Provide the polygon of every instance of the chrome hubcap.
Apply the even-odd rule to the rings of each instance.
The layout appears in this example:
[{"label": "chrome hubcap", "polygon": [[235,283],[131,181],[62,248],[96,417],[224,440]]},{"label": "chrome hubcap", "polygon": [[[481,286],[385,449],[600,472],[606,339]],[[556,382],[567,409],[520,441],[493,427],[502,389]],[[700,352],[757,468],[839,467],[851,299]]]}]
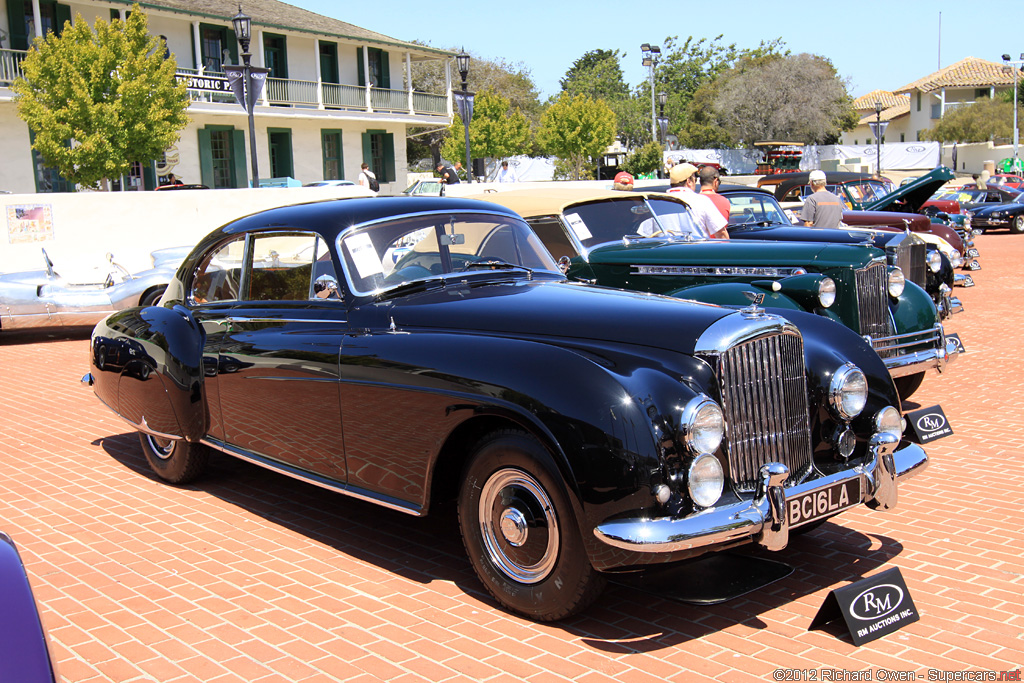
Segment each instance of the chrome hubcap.
[{"label": "chrome hubcap", "polygon": [[557,560],[560,540],[557,517],[551,499],[540,483],[534,477],[521,470],[506,467],[491,475],[482,488],[478,511],[478,521],[485,549],[491,562],[510,579],[526,584],[536,584],[552,574]]},{"label": "chrome hubcap", "polygon": [[151,435],[146,435],[146,439],[151,449],[158,458],[165,460],[171,457],[174,445],[173,440],[156,437]]}]

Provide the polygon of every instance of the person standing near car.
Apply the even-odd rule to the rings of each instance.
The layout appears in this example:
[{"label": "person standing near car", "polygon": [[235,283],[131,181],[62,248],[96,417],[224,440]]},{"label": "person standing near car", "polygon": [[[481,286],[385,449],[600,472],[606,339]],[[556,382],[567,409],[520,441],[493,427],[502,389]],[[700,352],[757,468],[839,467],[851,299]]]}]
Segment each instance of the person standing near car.
[{"label": "person standing near car", "polygon": [[437,170],[441,178],[441,181],[445,184],[456,184],[460,182],[459,177],[454,169],[445,165],[443,162],[439,162],[437,166]]},{"label": "person standing near car", "polygon": [[810,171],[809,178],[812,194],[804,198],[804,202],[800,217],[806,227],[835,228],[840,225],[845,205],[839,197],[826,189],[826,174],[820,170]]},{"label": "person standing near car", "polygon": [[700,182],[700,194],[709,197],[717,208],[722,214],[724,218],[728,221],[730,217],[730,203],[728,199],[717,192],[720,182],[720,175],[718,170],[712,166],[704,166],[699,170],[698,175]]},{"label": "person standing near car", "polygon": [[513,183],[518,182],[518,179],[514,169],[510,168],[508,160],[503,160],[501,163],[501,168],[498,172],[497,177],[497,182],[502,183]]},{"label": "person standing near car", "polygon": [[674,166],[670,173],[670,193],[678,193],[691,208],[693,213],[693,217],[704,237],[719,239],[728,239],[729,235],[725,228],[727,221],[711,199],[695,192],[697,167],[689,163],[682,163]]}]

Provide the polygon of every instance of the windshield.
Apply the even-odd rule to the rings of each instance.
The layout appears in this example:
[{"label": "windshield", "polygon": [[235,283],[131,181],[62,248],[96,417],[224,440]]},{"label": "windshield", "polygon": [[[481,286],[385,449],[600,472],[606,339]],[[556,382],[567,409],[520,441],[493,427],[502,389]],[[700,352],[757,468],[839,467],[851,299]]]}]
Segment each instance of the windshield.
[{"label": "windshield", "polygon": [[345,233],[339,239],[339,252],[345,265],[346,276],[354,293],[361,295],[379,292],[419,280],[427,280],[482,268],[520,273],[539,270],[560,274],[558,267],[530,228],[520,219],[506,216],[470,213],[445,212],[424,216],[407,217],[375,224]]},{"label": "windshield", "polygon": [[894,186],[890,183],[879,180],[867,180],[851,183],[845,183],[843,186],[848,194],[854,201],[863,202],[873,202],[882,198],[894,190]]},{"label": "windshield", "polygon": [[619,241],[625,236],[639,236],[650,237],[675,236],[687,239],[702,239],[702,235],[691,215],[690,208],[684,203],[670,199],[645,198],[641,196],[619,198],[575,205],[565,210],[563,217],[566,225],[576,238],[588,249],[604,243]]},{"label": "windshield", "polygon": [[784,212],[772,195],[761,193],[730,193],[725,195],[730,204],[729,226],[744,225],[791,225]]}]

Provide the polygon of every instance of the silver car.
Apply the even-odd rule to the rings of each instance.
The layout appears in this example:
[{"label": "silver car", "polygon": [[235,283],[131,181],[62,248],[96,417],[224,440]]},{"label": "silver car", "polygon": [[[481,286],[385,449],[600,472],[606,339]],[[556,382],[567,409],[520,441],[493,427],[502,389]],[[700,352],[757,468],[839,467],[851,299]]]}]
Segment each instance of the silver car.
[{"label": "silver car", "polygon": [[69,283],[56,272],[52,263],[44,248],[42,255],[44,269],[11,273],[0,273],[0,330],[95,324],[111,313],[128,307],[152,305],[159,300],[180,263],[189,252],[190,247],[173,247],[152,252],[153,268],[133,275],[114,261],[112,254],[107,254],[108,272],[101,282],[82,284]]}]

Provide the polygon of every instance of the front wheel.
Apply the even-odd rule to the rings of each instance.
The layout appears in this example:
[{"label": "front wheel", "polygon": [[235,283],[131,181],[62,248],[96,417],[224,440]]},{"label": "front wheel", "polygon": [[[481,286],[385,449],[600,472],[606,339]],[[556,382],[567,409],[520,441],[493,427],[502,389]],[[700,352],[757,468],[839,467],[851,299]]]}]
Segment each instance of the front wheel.
[{"label": "front wheel", "polygon": [[167,439],[140,432],[139,435],[143,450],[152,469],[161,479],[174,484],[186,484],[198,478],[204,472],[209,456],[209,448],[202,444],[189,442],[182,439],[175,440]]},{"label": "front wheel", "polygon": [[1016,234],[1020,234],[1024,233],[1024,215],[1017,215],[1011,223],[1010,232]]},{"label": "front wheel", "polygon": [[463,476],[459,497],[458,516],[464,544],[474,570],[491,595],[507,609],[539,621],[551,621],[564,618],[583,610],[600,594],[606,580],[590,564],[570,505],[559,475],[548,463],[547,454],[536,440],[521,432],[500,432],[484,438],[476,447]]},{"label": "front wheel", "polygon": [[925,377],[925,373],[921,372],[913,375],[899,377],[894,379],[896,388],[901,400],[905,400],[915,392],[921,385]]}]

